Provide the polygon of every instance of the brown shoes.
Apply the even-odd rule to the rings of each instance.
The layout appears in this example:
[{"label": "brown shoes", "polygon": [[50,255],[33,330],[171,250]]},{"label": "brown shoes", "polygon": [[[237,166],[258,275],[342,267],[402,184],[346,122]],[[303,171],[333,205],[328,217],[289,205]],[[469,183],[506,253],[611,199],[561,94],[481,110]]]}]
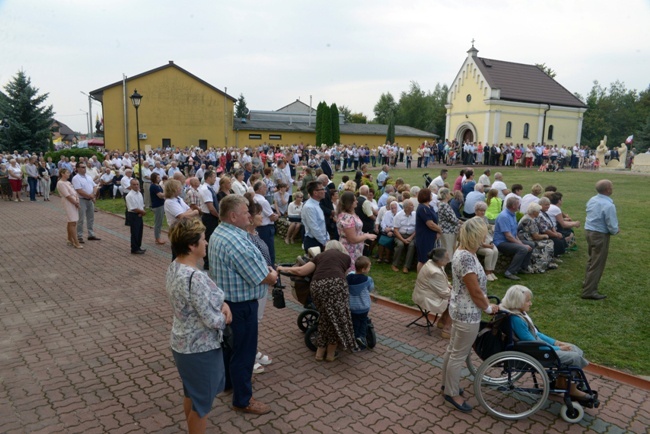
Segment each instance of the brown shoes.
[{"label": "brown shoes", "polygon": [[254,414],[261,415],[269,413],[271,410],[270,406],[254,399],[255,398],[251,397],[248,406],[243,408],[233,406],[232,409],[239,412]]}]

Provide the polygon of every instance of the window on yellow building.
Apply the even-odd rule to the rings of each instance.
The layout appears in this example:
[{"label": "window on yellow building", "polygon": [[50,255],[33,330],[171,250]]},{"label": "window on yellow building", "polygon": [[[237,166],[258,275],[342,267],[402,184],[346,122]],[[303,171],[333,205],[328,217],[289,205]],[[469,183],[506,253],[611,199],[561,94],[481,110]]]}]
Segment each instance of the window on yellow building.
[{"label": "window on yellow building", "polygon": [[280,134],[269,134],[269,140],[282,140],[282,135]]},{"label": "window on yellow building", "polygon": [[169,138],[163,138],[162,141],[162,147],[163,149],[170,148],[171,146],[171,139]]},{"label": "window on yellow building", "polygon": [[249,134],[249,140],[260,140],[262,139],[262,135],[260,134]]},{"label": "window on yellow building", "polygon": [[528,139],[529,137],[529,124],[525,122],[523,132],[523,137],[524,139]]},{"label": "window on yellow building", "polygon": [[553,140],[554,128],[554,126],[552,125],[550,125],[548,131],[548,140]]},{"label": "window on yellow building", "polygon": [[512,137],[512,123],[509,121],[506,123],[505,136],[509,138]]}]

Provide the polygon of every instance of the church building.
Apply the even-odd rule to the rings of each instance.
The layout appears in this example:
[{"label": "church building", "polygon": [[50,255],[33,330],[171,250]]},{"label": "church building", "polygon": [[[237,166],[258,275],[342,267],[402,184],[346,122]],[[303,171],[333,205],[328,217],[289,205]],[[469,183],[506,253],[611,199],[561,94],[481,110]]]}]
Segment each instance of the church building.
[{"label": "church building", "polygon": [[448,92],[445,138],[462,143],[466,141],[494,144],[509,143],[542,143],[571,146],[580,142],[583,116],[588,107],[570,92],[537,66],[478,57],[478,50],[472,45],[464,62],[452,84]]}]

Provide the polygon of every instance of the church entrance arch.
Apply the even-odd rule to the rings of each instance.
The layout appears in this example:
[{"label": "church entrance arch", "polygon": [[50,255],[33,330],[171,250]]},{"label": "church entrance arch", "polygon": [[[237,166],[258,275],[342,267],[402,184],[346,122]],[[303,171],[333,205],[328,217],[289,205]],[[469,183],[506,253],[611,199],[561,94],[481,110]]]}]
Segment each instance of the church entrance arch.
[{"label": "church entrance arch", "polygon": [[477,140],[476,128],[471,122],[466,122],[458,126],[455,137],[459,143],[463,143],[466,141],[472,142],[476,142]]}]

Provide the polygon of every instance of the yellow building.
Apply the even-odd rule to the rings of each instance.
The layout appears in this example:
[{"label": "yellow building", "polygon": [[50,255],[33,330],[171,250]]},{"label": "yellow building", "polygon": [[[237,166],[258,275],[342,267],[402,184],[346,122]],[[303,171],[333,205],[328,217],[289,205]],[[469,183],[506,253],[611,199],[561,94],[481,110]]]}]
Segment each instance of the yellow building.
[{"label": "yellow building", "polygon": [[[299,100],[274,111],[251,110],[246,119],[235,119],[234,126],[235,146],[242,147],[256,147],[265,143],[273,145],[288,146],[301,143],[307,146],[315,146],[315,138],[316,110]],[[341,114],[339,118],[340,138],[341,144],[348,145],[367,146],[374,149],[386,142],[387,125],[375,124],[363,124],[345,123]],[[395,125],[395,142],[404,147],[410,146],[414,149],[425,141],[431,142],[438,138],[438,135],[407,126]]]},{"label": "yellow building", "polygon": [[477,57],[478,51],[472,44],[467,57],[449,90],[446,107],[447,112],[445,138],[462,143],[466,141],[495,144],[508,143],[545,143],[553,145],[570,145],[580,143],[583,115],[587,108],[579,99],[536,66]]},{"label": "yellow building", "polygon": [[211,147],[234,146],[233,129],[233,118],[235,98],[218,89],[170,61],[167,65],[125,79],[90,92],[92,97],[102,103],[102,111],[104,115],[104,128],[105,148],[111,150],[127,150],[132,151],[137,149],[137,137],[135,109],[129,97],[136,91],[143,96],[139,111],[140,149],[166,147],[194,147],[199,146],[205,149]]}]

